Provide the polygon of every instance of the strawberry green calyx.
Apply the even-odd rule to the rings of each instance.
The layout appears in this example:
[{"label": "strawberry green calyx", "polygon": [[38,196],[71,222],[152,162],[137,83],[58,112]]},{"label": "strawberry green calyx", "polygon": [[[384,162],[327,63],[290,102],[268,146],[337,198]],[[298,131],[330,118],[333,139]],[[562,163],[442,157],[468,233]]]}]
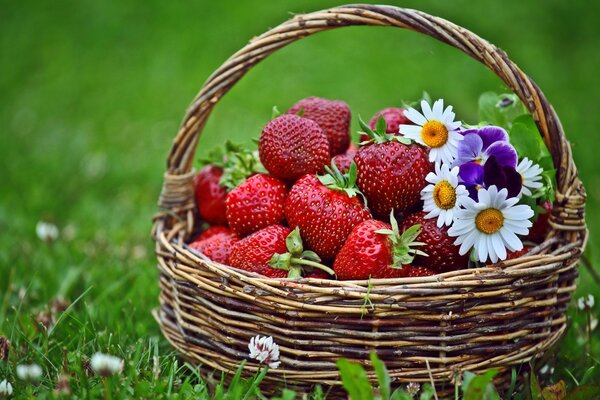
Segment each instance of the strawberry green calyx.
[{"label": "strawberry green calyx", "polygon": [[259,159],[258,152],[249,150],[240,145],[227,141],[225,144],[225,149],[224,160],[222,166],[223,170],[223,174],[220,180],[219,184],[227,189],[227,191],[231,191],[245,180],[251,175],[258,173],[267,173]]},{"label": "strawberry green calyx", "polygon": [[369,140],[361,142],[360,145],[365,145],[371,143],[380,144],[388,142],[396,141],[406,145],[411,145],[412,141],[406,137],[386,132],[387,125],[385,120],[383,116],[380,116],[376,123],[375,130],[372,130],[359,116],[359,123],[362,131],[358,133],[362,133],[366,134],[369,138]]},{"label": "strawberry green calyx", "polygon": [[392,258],[393,262],[389,267],[391,268],[402,269],[404,264],[405,265],[411,264],[416,255],[429,256],[426,253],[413,247],[423,246],[425,243],[415,241],[421,232],[421,226],[417,224],[410,227],[400,234],[398,224],[395,218],[392,210],[390,217],[390,224],[393,229],[381,229],[374,232],[389,236],[392,243]]},{"label": "strawberry green calyx", "polygon": [[270,267],[289,271],[288,278],[295,278],[302,277],[304,270],[311,270],[315,268],[321,269],[331,275],[334,275],[334,271],[330,268],[320,263],[321,261],[320,257],[312,251],[304,250],[299,228],[297,227],[287,236],[286,241],[287,253],[279,254],[275,253],[269,262]]},{"label": "strawberry green calyx", "polygon": [[325,166],[326,175],[317,175],[318,180],[326,187],[332,190],[344,192],[350,198],[360,195],[366,204],[366,199],[356,185],[357,175],[357,166],[353,161],[350,166],[350,167],[346,173],[341,173],[340,171],[332,160],[331,167]]}]

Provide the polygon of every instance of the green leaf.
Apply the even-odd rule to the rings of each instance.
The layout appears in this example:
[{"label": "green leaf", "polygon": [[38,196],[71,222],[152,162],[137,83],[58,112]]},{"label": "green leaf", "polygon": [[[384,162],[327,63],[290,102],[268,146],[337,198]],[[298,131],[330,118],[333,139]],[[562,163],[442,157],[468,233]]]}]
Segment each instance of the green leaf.
[{"label": "green leaf", "polygon": [[583,385],[576,388],[571,392],[569,394],[565,399],[572,400],[585,400],[596,399],[600,398],[600,385]]},{"label": "green leaf", "polygon": [[464,400],[501,400],[492,384],[493,377],[497,375],[499,371],[495,369],[491,369],[480,375],[468,374],[465,372],[463,379],[463,386]]},{"label": "green leaf", "polygon": [[520,116],[528,112],[522,103],[516,95],[511,93],[505,94],[497,94],[493,92],[485,92],[480,97],[478,102],[479,108],[479,113],[480,121],[484,121],[485,123],[500,126],[510,130],[513,122]]},{"label": "green leaf", "polygon": [[383,116],[379,116],[379,117],[376,123],[376,129],[375,129],[378,133],[382,133],[386,132],[387,126],[386,122]]},{"label": "green leaf", "polygon": [[300,255],[303,251],[303,244],[301,236],[299,227],[294,228],[286,238],[286,245],[288,252],[294,255]]},{"label": "green leaf", "polygon": [[274,105],[272,109],[271,119],[274,119],[283,114],[281,113],[276,105]]},{"label": "green leaf", "polygon": [[399,388],[392,393],[390,400],[413,400],[413,395],[412,397],[409,393]]},{"label": "green leaf", "polygon": [[520,158],[527,157],[536,163],[541,157],[540,143],[541,139],[538,132],[531,129],[526,124],[519,122],[515,122],[512,127],[509,134],[511,143],[517,152]]},{"label": "green leaf", "polygon": [[591,378],[596,368],[596,366],[592,366],[587,369],[582,378],[580,381],[581,386],[582,385],[585,385]]},{"label": "green leaf", "polygon": [[370,356],[371,362],[376,373],[378,381],[380,394],[383,400],[390,400],[391,383],[391,379],[388,371],[384,364],[378,357],[376,352],[371,352]]},{"label": "green leaf", "polygon": [[342,358],[338,360],[336,364],[340,372],[343,386],[352,399],[374,399],[371,386],[365,369],[360,364],[353,363],[346,359]]},{"label": "green leaf", "polygon": [[290,389],[284,388],[280,397],[274,397],[270,400],[294,400],[296,397],[296,393]]},{"label": "green leaf", "polygon": [[421,389],[421,393],[419,399],[422,400],[430,400],[434,398],[435,396],[435,389],[431,386],[432,385],[428,383],[423,385]]},{"label": "green leaf", "polygon": [[534,400],[543,400],[542,395],[542,391],[535,373],[535,369],[531,367],[530,384],[530,389],[531,399]]}]

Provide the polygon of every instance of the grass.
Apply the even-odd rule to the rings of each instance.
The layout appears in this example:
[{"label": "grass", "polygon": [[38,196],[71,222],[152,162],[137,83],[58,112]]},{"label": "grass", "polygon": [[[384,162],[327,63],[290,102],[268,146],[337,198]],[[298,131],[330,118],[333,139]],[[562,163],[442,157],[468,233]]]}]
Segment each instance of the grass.
[{"label": "grass", "polygon": [[[205,391],[205,383],[174,355],[149,313],[157,304],[157,275],[149,232],[165,166],[165,158],[183,112],[205,78],[247,40],[288,17],[290,12],[305,12],[336,4],[331,1],[232,2],[187,1],[183,2],[101,2],[66,0],[51,2],[29,1],[4,3],[0,16],[0,166],[0,334],[12,340],[12,351],[9,363],[0,363],[0,381],[6,377],[15,385],[15,398],[51,398],[60,373],[69,373],[72,392],[79,398],[93,398],[111,393],[113,398],[186,398]],[[313,36],[283,49],[259,65],[228,94],[215,110],[201,140],[198,153],[203,154],[226,138],[247,141],[257,136],[275,104],[284,110],[296,100],[311,94],[346,100],[356,114],[367,118],[379,108],[419,97],[423,89],[452,103],[462,119],[474,123],[478,94],[489,90],[502,91],[501,82],[488,71],[455,50],[414,33],[390,29],[350,28]],[[540,84],[560,116],[589,196],[587,218],[591,234],[587,255],[595,267],[600,263],[600,181],[594,143],[600,116],[596,111],[600,92],[600,31],[595,4],[538,0],[526,2],[407,0],[400,4],[442,16],[470,29],[500,46]],[[570,327],[556,354],[551,382],[564,380],[571,388],[600,379],[600,335],[586,331],[587,314],[574,308],[569,311]],[[98,350],[126,359],[124,374],[104,381],[86,375],[85,361]],[[72,304],[48,332],[33,320],[61,295]],[[44,377],[38,385],[23,384],[15,378],[15,364],[35,362],[44,368]],[[49,245],[36,238],[35,225],[40,220],[52,221],[62,230],[60,239]],[[592,293],[600,300],[600,289],[583,267],[576,297]],[[599,319],[598,304],[591,311]]]}]

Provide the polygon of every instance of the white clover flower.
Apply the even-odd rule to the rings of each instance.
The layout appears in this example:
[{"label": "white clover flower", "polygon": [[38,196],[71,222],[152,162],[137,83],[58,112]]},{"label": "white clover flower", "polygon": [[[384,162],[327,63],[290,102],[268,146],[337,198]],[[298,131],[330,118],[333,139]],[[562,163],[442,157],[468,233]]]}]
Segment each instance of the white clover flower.
[{"label": "white clover flower", "polygon": [[448,231],[448,235],[456,237],[455,245],[460,245],[459,254],[464,255],[473,247],[480,262],[485,262],[488,258],[494,263],[499,260],[505,260],[507,256],[507,249],[514,252],[523,249],[522,240],[516,235],[527,235],[532,224],[530,219],[535,214],[529,205],[516,205],[519,199],[515,197],[507,199],[507,189],[498,190],[496,186],[492,185],[487,189],[482,188],[478,192],[478,201],[476,202],[468,196],[464,201],[464,209],[458,210],[455,214],[455,220]]},{"label": "white clover flower", "polygon": [[268,337],[259,335],[251,338],[248,347],[250,352],[249,357],[267,365],[271,368],[275,369],[279,367],[280,363],[279,358],[280,353],[279,350],[279,346],[274,342],[271,336]]},{"label": "white clover flower", "polygon": [[39,365],[35,364],[27,365],[21,364],[23,365],[17,365],[16,370],[17,377],[22,380],[27,381],[33,382],[34,381],[38,381],[41,377],[43,373],[42,369]]},{"label": "white clover flower", "polygon": [[59,235],[59,231],[56,225],[48,222],[43,221],[39,221],[36,225],[36,233],[39,239],[45,242],[51,242],[57,239]]},{"label": "white clover flower", "polygon": [[415,382],[411,382],[407,385],[406,390],[412,397],[414,397],[419,393],[420,389],[420,384]]},{"label": "white clover flower", "polygon": [[521,175],[522,179],[522,183],[521,192],[519,193],[519,197],[524,196],[532,196],[533,192],[539,189],[543,186],[542,181],[541,183],[543,169],[537,164],[532,164],[534,163],[525,156],[519,163],[516,168],[517,172]]},{"label": "white clover flower", "polygon": [[435,172],[430,172],[426,177],[426,181],[431,183],[421,191],[421,198],[424,202],[423,211],[427,212],[425,218],[432,218],[437,217],[437,226],[441,228],[444,225],[450,226],[452,224],[454,212],[459,210],[468,194],[464,185],[458,185],[458,179],[459,167],[450,168],[447,164],[443,164],[435,163]]},{"label": "white clover flower", "polygon": [[124,361],[118,357],[97,352],[91,357],[90,365],[93,371],[97,374],[101,376],[110,376],[119,374],[123,371]]},{"label": "white clover flower", "polygon": [[13,393],[13,389],[11,384],[6,379],[0,382],[0,397],[8,397],[12,395]]},{"label": "white clover flower", "polygon": [[590,309],[594,307],[595,301],[594,295],[590,294],[586,297],[580,297],[577,301],[577,305],[580,310]]},{"label": "white clover flower", "polygon": [[431,162],[451,164],[457,158],[458,152],[458,143],[465,137],[457,131],[461,125],[461,121],[454,121],[455,115],[452,111],[452,106],[449,106],[444,109],[443,98],[435,101],[432,108],[425,100],[421,101],[421,107],[422,113],[411,107],[405,112],[405,116],[416,125],[401,124],[399,128],[399,133],[405,137],[413,140],[420,144],[430,148],[429,159]]},{"label": "white clover flower", "polygon": [[590,331],[594,331],[597,327],[599,322],[598,319],[592,316],[590,319]]}]

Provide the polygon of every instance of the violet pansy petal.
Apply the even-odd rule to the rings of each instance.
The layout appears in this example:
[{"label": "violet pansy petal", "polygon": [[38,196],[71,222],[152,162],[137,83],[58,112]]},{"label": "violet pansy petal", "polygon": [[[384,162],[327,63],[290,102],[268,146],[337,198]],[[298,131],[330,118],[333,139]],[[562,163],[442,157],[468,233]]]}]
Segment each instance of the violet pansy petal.
[{"label": "violet pansy petal", "polygon": [[455,166],[480,159],[482,150],[483,143],[479,135],[475,134],[466,134],[463,140],[458,143],[457,154],[457,158],[454,164]]},{"label": "violet pansy petal", "polygon": [[464,136],[468,134],[478,134],[479,130],[480,129],[472,128],[471,129],[467,129],[458,131],[460,134]]},{"label": "violet pansy petal", "polygon": [[495,126],[486,126],[479,129],[478,133],[481,138],[483,142],[483,146],[484,150],[486,149],[494,143],[499,142],[509,142],[509,137],[506,131],[502,128]]},{"label": "violet pansy petal", "polygon": [[522,186],[522,178],[519,172],[514,168],[507,166],[502,167],[503,172],[506,178],[505,186],[508,192],[508,198],[517,197],[521,190]]},{"label": "violet pansy petal", "polygon": [[501,142],[496,142],[490,145],[485,151],[488,157],[494,156],[499,166],[507,166],[511,167],[516,168],[517,164],[517,153],[513,146],[507,142],[499,141]]},{"label": "violet pansy petal", "polygon": [[468,185],[482,185],[484,180],[484,167],[477,163],[473,162],[469,162],[464,164],[460,165],[459,170],[459,176],[460,180]]}]

